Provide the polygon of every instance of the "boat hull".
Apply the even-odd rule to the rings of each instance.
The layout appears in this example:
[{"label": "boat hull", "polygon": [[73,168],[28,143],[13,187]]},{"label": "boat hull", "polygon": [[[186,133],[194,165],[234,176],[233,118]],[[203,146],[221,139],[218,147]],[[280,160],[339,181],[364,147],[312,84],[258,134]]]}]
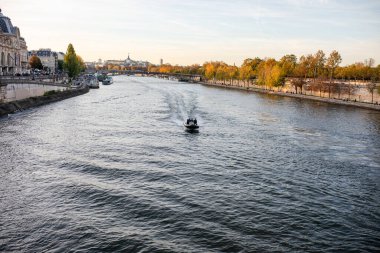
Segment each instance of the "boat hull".
[{"label": "boat hull", "polygon": [[189,130],[195,130],[199,129],[199,126],[197,125],[192,125],[184,124],[184,127]]}]

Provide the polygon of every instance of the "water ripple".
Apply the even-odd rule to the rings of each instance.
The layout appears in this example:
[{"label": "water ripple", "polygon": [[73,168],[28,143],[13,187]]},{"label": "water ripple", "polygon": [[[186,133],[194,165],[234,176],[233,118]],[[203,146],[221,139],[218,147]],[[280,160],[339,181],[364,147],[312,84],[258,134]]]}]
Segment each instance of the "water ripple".
[{"label": "water ripple", "polygon": [[[23,112],[0,119],[0,228],[0,251],[5,252],[321,252],[376,252],[380,250],[379,236],[380,232],[380,148],[379,113],[363,110],[229,90],[144,77],[114,77],[115,83],[85,95]],[[196,134],[185,132],[181,123],[189,116],[198,117],[202,130]]]}]

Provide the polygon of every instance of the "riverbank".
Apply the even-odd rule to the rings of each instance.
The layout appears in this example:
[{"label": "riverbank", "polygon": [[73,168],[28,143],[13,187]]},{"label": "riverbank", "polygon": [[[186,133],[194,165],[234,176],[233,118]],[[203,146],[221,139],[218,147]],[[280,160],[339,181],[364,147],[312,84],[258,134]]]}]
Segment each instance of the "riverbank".
[{"label": "riverbank", "polygon": [[289,93],[278,91],[268,90],[251,87],[247,88],[247,87],[232,86],[228,86],[219,84],[215,84],[203,82],[198,83],[207,86],[223,88],[228,89],[242,90],[250,92],[254,92],[258,93],[275,95],[280,96],[291,97],[295,98],[311,100],[320,102],[340,105],[356,107],[367,109],[380,111],[380,103],[379,105],[361,102],[349,101],[338,99],[321,97],[309,95],[299,94],[293,93]]},{"label": "riverbank", "polygon": [[0,104],[0,117],[13,113],[27,109],[59,101],[84,94],[89,92],[89,89],[86,85],[82,88],[62,91],[56,92],[48,92],[45,96],[32,97],[20,100]]}]

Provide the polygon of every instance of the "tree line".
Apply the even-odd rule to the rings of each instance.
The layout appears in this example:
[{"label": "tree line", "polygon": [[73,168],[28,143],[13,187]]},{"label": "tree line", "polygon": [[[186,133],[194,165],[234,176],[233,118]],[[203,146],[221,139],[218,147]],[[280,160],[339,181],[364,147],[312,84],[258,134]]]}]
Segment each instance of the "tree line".
[{"label": "tree line", "polygon": [[222,61],[216,61],[206,62],[202,65],[180,66],[173,66],[169,64],[165,64],[160,66],[149,66],[149,72],[172,73],[193,74],[202,75],[207,81],[216,83],[217,82],[227,85],[232,85],[243,83],[243,87],[255,84],[261,86],[266,89],[273,89],[276,87],[283,87],[287,79],[294,88],[297,94],[305,89],[320,95],[323,93],[328,93],[330,98],[332,93],[337,93],[339,96],[344,93],[352,95],[356,87],[342,81],[367,81],[368,90],[373,94],[376,88],[376,84],[380,79],[380,65],[376,66],[374,60],[370,59],[346,66],[341,67],[342,58],[339,52],[334,50],[327,56],[321,49],[316,52],[317,53],[304,55],[298,58],[293,54],[285,55],[279,60],[272,58],[266,58],[262,59],[258,57],[245,59],[241,66],[229,65]]}]

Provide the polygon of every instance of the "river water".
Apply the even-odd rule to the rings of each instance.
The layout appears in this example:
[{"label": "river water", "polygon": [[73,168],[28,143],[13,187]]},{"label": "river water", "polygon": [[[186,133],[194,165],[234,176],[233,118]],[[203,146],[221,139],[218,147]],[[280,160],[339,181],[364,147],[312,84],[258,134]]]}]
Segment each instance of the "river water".
[{"label": "river water", "polygon": [[[0,251],[5,252],[286,252],[374,252],[380,249],[380,112],[281,97],[271,96],[143,77],[114,77],[115,83],[84,95],[41,107],[28,110],[0,119]],[[196,116],[201,127],[199,133],[187,133],[181,125],[187,116]]]}]

